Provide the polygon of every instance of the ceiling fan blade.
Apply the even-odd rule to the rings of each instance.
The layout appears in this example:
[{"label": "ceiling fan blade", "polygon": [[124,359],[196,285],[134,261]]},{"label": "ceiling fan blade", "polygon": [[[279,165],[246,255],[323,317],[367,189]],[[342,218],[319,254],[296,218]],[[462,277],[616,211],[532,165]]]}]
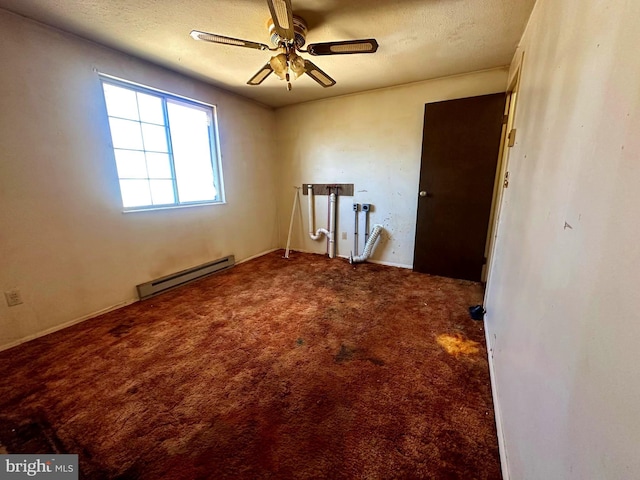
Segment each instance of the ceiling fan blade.
[{"label": "ceiling fan blade", "polygon": [[211,33],[194,30],[190,34],[193,39],[197,40],[221,44],[248,48],[260,50],[270,50],[267,45],[260,43],[243,40]]},{"label": "ceiling fan blade", "polygon": [[373,53],[377,51],[379,45],[376,40],[372,38],[373,39],[364,39],[344,41],[330,42],[311,44],[307,47],[308,53],[315,56],[328,55],[353,54],[368,53]]},{"label": "ceiling fan blade", "polygon": [[275,32],[283,39],[293,40],[294,38],[293,14],[291,0],[266,0],[274,23]]},{"label": "ceiling fan blade", "polygon": [[336,81],[329,76],[314,64],[308,60],[305,60],[305,73],[312,78],[324,88],[330,87],[336,84]]},{"label": "ceiling fan blade", "polygon": [[258,85],[262,83],[273,71],[273,69],[268,61],[247,83],[249,85]]}]

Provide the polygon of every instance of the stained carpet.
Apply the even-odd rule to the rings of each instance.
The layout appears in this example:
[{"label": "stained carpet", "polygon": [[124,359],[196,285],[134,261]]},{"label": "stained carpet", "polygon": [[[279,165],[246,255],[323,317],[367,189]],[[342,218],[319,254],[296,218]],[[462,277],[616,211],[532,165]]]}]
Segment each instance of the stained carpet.
[{"label": "stained carpet", "polygon": [[79,453],[82,479],[500,479],[499,460],[482,323],[469,319],[467,307],[482,302],[481,285],[425,275],[398,268],[369,264],[350,265],[346,260],[293,252],[287,261],[277,251],[146,301],[140,302],[0,353],[0,447],[11,453]]}]

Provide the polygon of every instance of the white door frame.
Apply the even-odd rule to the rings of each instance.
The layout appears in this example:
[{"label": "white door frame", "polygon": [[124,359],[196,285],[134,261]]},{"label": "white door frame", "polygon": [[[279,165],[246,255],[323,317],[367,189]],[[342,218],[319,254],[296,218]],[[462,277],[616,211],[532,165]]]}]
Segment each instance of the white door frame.
[{"label": "white door frame", "polygon": [[505,113],[506,121],[503,126],[500,150],[494,186],[494,190],[485,251],[486,262],[483,269],[482,276],[482,282],[488,282],[493,266],[497,236],[499,232],[499,225],[505,188],[508,188],[509,178],[509,153],[515,139],[515,131],[514,127],[520,75],[522,62],[520,62],[513,75],[507,89],[507,100],[505,106]]}]

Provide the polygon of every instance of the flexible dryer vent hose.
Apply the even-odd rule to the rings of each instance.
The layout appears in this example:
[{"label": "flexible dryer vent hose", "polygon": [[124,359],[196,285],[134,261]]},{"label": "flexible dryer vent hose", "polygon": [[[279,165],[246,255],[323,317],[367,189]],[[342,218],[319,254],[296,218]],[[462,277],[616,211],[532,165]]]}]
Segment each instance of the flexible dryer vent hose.
[{"label": "flexible dryer vent hose", "polygon": [[352,255],[350,258],[350,263],[358,263],[366,261],[372,254],[375,248],[377,241],[381,234],[384,229],[381,224],[377,224],[373,226],[372,234],[371,232],[365,246],[364,250],[362,255],[354,257]]}]

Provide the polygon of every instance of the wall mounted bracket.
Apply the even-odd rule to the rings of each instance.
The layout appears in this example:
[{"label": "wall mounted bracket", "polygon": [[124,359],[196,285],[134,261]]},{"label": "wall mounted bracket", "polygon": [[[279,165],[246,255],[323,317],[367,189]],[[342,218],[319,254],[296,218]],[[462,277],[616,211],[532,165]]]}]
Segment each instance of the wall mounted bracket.
[{"label": "wall mounted bracket", "polygon": [[354,192],[354,184],[338,184],[340,183],[330,184],[325,183],[321,184],[305,183],[302,186],[302,191],[303,195],[308,195],[308,184],[313,186],[313,196],[324,195],[328,195],[331,193],[335,193],[339,196],[353,196]]}]

